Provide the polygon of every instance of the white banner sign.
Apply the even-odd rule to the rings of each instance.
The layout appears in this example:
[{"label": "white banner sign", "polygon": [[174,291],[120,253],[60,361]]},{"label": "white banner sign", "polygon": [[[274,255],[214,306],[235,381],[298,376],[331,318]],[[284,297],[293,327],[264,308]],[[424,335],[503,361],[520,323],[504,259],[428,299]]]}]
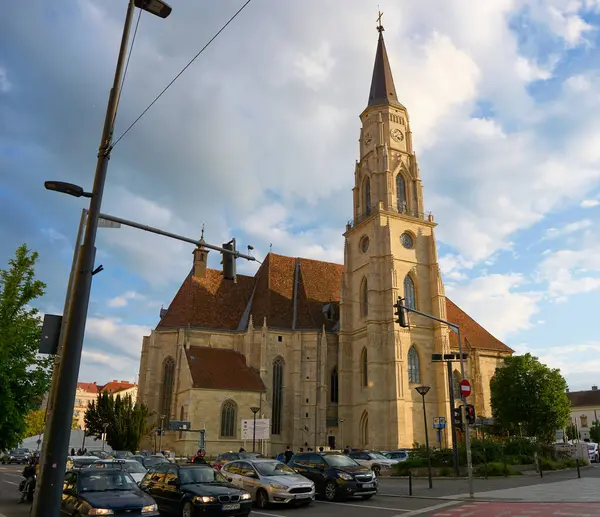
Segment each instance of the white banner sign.
[{"label": "white banner sign", "polygon": [[[270,440],[270,419],[256,419],[256,429],[255,440]],[[242,419],[241,424],[241,440],[253,440],[253,429],[254,419]]]}]

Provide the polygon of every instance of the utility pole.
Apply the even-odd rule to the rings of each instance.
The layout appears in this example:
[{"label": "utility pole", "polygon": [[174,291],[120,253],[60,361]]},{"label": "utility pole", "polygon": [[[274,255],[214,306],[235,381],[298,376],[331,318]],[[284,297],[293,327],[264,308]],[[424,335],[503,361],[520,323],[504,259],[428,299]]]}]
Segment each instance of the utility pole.
[{"label": "utility pole", "polygon": [[[458,339],[460,366],[461,364],[461,377],[465,380],[464,356],[462,346],[462,339],[460,330],[460,326],[450,322],[420,311],[407,307],[405,303],[405,299],[399,296],[396,304],[392,305],[395,309],[396,321],[402,328],[410,328],[410,324],[408,320],[408,312],[417,314],[431,320],[446,324],[451,330],[457,334]],[[469,492],[470,498],[474,498],[471,447],[469,426],[465,419],[465,412],[466,398],[461,391],[460,397],[463,403],[461,409],[462,421],[465,422],[465,441],[467,461]]]}]

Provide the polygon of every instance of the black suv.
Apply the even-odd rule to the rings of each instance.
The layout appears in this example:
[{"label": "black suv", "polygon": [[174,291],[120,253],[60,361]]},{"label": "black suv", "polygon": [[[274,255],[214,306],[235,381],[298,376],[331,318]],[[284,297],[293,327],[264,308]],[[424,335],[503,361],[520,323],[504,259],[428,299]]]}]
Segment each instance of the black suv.
[{"label": "black suv", "polygon": [[378,481],[373,472],[346,455],[338,453],[320,453],[313,452],[309,453],[299,453],[294,455],[287,465],[292,467],[300,474],[311,480],[315,483],[316,494],[324,496],[328,501],[346,498],[352,496],[360,496],[364,499],[369,499],[378,492]]}]

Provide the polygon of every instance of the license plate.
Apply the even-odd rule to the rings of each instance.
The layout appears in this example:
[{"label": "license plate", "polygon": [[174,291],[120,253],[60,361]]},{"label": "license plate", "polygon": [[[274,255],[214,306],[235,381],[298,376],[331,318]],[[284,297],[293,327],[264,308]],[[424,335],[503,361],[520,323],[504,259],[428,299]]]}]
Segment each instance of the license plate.
[{"label": "license plate", "polygon": [[366,483],[362,485],[362,488],[374,488],[374,483]]},{"label": "license plate", "polygon": [[241,506],[240,503],[234,503],[230,504],[225,504],[222,506],[222,510],[225,511],[229,511],[236,510],[240,509]]},{"label": "license plate", "polygon": [[302,499],[309,498],[312,496],[309,494],[298,494],[300,495],[296,495],[297,500],[298,499]]}]

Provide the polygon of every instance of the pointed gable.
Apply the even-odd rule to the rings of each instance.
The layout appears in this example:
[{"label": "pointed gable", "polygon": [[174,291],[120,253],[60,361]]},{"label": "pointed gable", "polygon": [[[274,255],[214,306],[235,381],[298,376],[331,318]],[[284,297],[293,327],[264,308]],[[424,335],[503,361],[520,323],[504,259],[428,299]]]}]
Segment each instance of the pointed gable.
[{"label": "pointed gable", "polygon": [[[479,349],[512,354],[514,351],[492,335],[478,323],[455,304],[450,299],[446,298],[447,320],[460,326],[461,334],[463,338],[463,346],[465,346],[465,351],[469,347]],[[452,331],[450,334],[450,342],[453,347],[458,347],[457,335]]]}]

